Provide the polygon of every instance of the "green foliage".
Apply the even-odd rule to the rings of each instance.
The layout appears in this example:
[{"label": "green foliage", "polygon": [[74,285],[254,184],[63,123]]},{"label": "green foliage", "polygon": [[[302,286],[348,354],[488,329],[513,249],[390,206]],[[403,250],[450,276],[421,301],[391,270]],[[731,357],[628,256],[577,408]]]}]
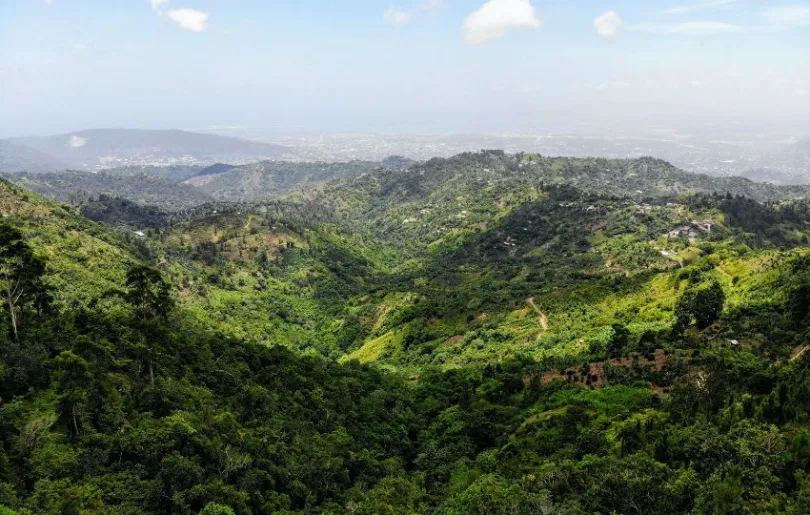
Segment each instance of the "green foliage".
[{"label": "green foliage", "polygon": [[725,301],[725,294],[721,285],[716,281],[689,287],[680,297],[675,306],[676,324],[681,327],[687,326],[694,320],[699,328],[704,329],[720,318]]},{"label": "green foliage", "polygon": [[7,177],[12,181],[21,186],[63,202],[79,203],[88,202],[93,198],[102,195],[110,197],[123,197],[142,205],[153,205],[173,210],[188,208],[208,202],[212,199],[192,186],[176,182],[172,180],[139,171],[132,174],[123,174],[116,171],[89,172],[69,171],[60,173],[30,174],[24,173]]},{"label": "green foliage", "polygon": [[[292,191],[307,189],[332,180],[347,177],[352,177],[371,172],[380,167],[380,163],[365,161],[353,161],[345,163],[335,163],[313,162],[300,163],[269,161],[263,161],[258,163],[232,167],[222,172],[199,179],[199,190],[220,201],[230,201],[247,202],[263,200],[274,196]],[[189,181],[193,183],[199,178],[193,178]]]},{"label": "green foliage", "polygon": [[793,323],[798,327],[807,327],[810,322],[810,259],[806,256],[802,256],[793,263],[793,270],[796,275],[795,279],[791,282],[791,287],[789,291],[788,306]]},{"label": "green foliage", "polygon": [[[54,298],[53,309],[39,311],[30,302],[17,336],[0,334],[0,513],[226,514],[265,513],[806,513],[810,502],[810,355],[807,351],[806,250],[800,241],[808,220],[801,203],[757,204],[731,196],[693,196],[644,201],[588,192],[619,173],[619,185],[682,193],[729,185],[767,196],[786,192],[740,182],[683,176],[657,160],[613,161],[554,159],[488,152],[414,165],[407,171],[382,170],[262,205],[218,204],[175,215],[138,242],[3,182],[0,197],[12,253],[48,258],[36,275]],[[673,317],[702,330],[670,331]],[[711,233],[691,223],[713,221]]]},{"label": "green foliage", "polygon": [[153,268],[143,265],[136,265],[127,272],[126,281],[127,292],[124,297],[133,307],[136,317],[141,320],[158,319],[166,319],[173,305],[169,286],[163,279],[159,271]]},{"label": "green foliage", "polygon": [[199,515],[234,515],[235,512],[229,507],[215,503],[210,503],[205,506],[202,511],[200,511]]},{"label": "green foliage", "polygon": [[45,269],[44,261],[34,255],[32,249],[23,239],[22,233],[12,226],[5,224],[0,224],[0,289],[5,310],[10,320],[13,338],[17,340],[20,324],[25,312],[31,307],[40,315],[50,307],[51,298],[42,280]]}]

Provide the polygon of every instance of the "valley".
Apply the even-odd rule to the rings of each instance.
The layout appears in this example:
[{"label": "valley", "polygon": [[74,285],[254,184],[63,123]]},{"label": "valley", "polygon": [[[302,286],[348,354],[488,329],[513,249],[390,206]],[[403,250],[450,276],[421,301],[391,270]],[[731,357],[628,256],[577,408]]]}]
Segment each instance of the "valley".
[{"label": "valley", "polygon": [[39,277],[18,276],[39,294],[20,304],[18,337],[3,317],[0,360],[0,513],[200,513],[219,505],[237,513],[631,513],[727,512],[803,513],[808,505],[808,329],[810,322],[810,203],[806,186],[782,186],[686,173],[659,159],[552,158],[535,154],[483,151],[421,161],[322,163],[269,162],[184,168],[10,175],[0,183],[0,258],[6,274],[22,274],[14,259],[27,248],[43,266]]}]

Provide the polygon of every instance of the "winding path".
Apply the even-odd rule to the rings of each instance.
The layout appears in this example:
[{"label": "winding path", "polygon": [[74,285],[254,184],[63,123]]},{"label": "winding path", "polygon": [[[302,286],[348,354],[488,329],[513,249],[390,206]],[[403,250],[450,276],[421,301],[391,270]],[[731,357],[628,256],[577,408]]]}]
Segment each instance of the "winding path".
[{"label": "winding path", "polygon": [[546,314],[538,308],[534,301],[534,297],[529,297],[526,301],[534,310],[538,316],[538,320],[541,326],[544,331],[548,331],[549,327],[548,320]]}]

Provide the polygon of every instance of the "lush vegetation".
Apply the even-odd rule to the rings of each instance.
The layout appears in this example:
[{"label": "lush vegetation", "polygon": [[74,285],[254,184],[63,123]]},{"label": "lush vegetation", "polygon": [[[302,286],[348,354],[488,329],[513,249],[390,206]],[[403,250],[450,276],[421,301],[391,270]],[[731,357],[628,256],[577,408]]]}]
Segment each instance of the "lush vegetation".
[{"label": "lush vegetation", "polygon": [[204,170],[187,182],[198,185],[200,190],[220,201],[259,201],[287,192],[309,188],[339,178],[352,177],[371,172],[380,167],[380,163],[365,161],[353,161],[345,163],[305,162],[298,163],[270,161],[263,161],[258,163],[227,168],[214,166]]},{"label": "lush vegetation", "polygon": [[68,171],[57,173],[30,174],[26,173],[11,175],[8,178],[23,187],[61,201],[76,204],[100,195],[124,197],[140,204],[150,204],[173,210],[191,207],[208,202],[211,198],[191,186],[178,183],[170,179],[147,173],[122,174],[116,171],[90,172]]},{"label": "lush vegetation", "polygon": [[[464,513],[796,513],[810,512],[810,290],[810,204],[772,186],[679,176],[659,161],[561,160],[488,152],[412,165],[407,171],[385,168],[268,202],[203,205],[169,216],[115,197],[96,197],[78,207],[60,206],[6,182],[0,183],[0,292],[5,312],[0,329],[0,513]],[[623,163],[631,195],[595,185]],[[113,228],[90,221],[82,213],[113,224]]]}]

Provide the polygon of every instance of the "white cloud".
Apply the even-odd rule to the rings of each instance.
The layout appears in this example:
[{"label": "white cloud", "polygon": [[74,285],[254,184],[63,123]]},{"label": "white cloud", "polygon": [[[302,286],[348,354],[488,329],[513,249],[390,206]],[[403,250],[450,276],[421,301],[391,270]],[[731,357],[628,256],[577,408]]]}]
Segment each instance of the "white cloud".
[{"label": "white cloud", "polygon": [[790,28],[810,26],[810,4],[793,4],[763,9],[762,14],[768,23],[773,26],[784,28]]},{"label": "white cloud", "polygon": [[76,135],[72,135],[68,140],[67,145],[72,148],[80,148],[86,145],[88,141],[87,139]]},{"label": "white cloud", "polygon": [[202,32],[206,29],[209,16],[208,13],[194,9],[188,8],[182,8],[180,9],[170,9],[167,13],[169,18],[178,25],[181,29],[194,32]]},{"label": "white cloud", "polygon": [[209,17],[208,13],[200,10],[189,8],[182,8],[165,10],[169,3],[169,0],[150,0],[151,7],[159,17],[165,15],[183,30],[195,32],[202,32],[206,30]]},{"label": "white cloud", "polygon": [[739,32],[743,29],[739,26],[723,22],[703,21],[690,21],[686,22],[669,24],[644,24],[629,26],[626,29],[640,32],[667,35],[706,36]]},{"label": "white cloud", "polygon": [[674,15],[681,14],[685,14],[723,7],[736,3],[740,0],[706,0],[706,1],[699,3],[685,5],[671,8],[663,12],[666,14]]},{"label": "white cloud", "polygon": [[388,23],[395,26],[400,26],[406,24],[410,21],[412,17],[411,13],[392,6],[388,8],[385,12],[383,16],[384,20]]},{"label": "white cloud", "polygon": [[510,31],[518,29],[537,29],[541,27],[541,23],[535,14],[535,10],[529,0],[488,0],[485,4],[467,17],[463,25],[464,39],[468,45],[483,44],[502,37]]},{"label": "white cloud", "polygon": [[597,34],[601,37],[609,39],[616,39],[618,32],[622,25],[622,19],[613,11],[607,11],[594,19],[593,24],[596,30]]}]

